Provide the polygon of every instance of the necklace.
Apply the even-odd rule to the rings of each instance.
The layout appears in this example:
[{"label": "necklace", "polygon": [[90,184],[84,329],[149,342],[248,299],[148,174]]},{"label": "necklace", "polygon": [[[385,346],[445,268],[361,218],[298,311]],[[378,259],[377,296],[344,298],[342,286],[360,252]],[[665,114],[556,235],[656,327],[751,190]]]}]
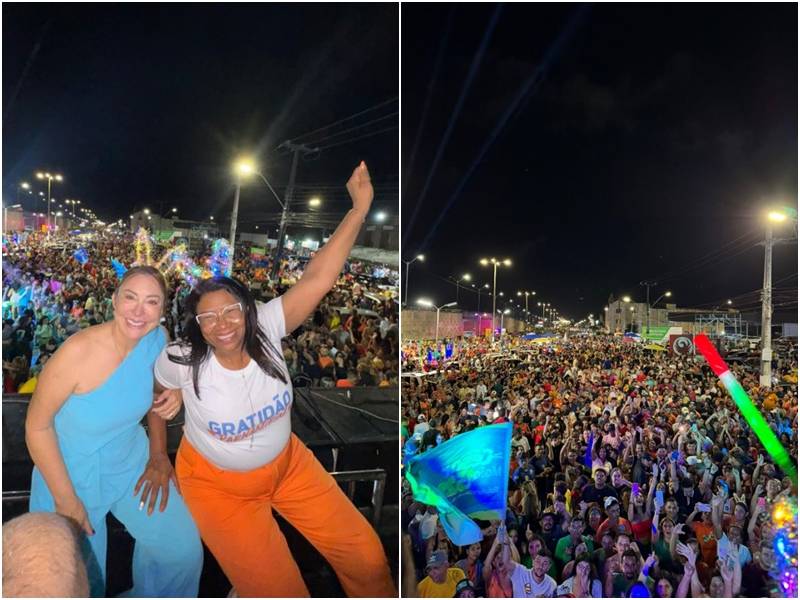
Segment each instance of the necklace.
[{"label": "necklace", "polygon": [[[246,376],[244,370],[241,372],[242,381],[250,406],[251,410],[251,414],[255,414],[255,411],[252,398]],[[254,441],[255,433],[255,428],[254,426],[251,432],[249,448],[252,449]]]}]

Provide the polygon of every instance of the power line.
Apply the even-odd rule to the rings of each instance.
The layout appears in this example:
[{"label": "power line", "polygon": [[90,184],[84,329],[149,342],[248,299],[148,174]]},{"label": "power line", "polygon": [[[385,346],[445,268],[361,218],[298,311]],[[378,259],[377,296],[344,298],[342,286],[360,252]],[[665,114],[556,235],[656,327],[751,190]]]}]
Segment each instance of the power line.
[{"label": "power line", "polygon": [[365,128],[377,122],[397,116],[399,111],[394,112],[377,118],[360,125],[352,127],[319,139],[309,143],[313,145],[318,145],[319,143],[341,135]]},{"label": "power line", "polygon": [[318,150],[324,150],[328,149],[342,145],[384,133],[389,131],[398,129],[398,125],[395,125],[373,132],[360,136],[342,141],[336,142],[322,147]]},{"label": "power line", "polygon": [[394,97],[386,100],[373,106],[349,116],[322,127],[295,137],[291,141],[295,142],[299,139],[305,137],[315,134],[340,124],[387,105],[398,100],[398,97]]},{"label": "power line", "polygon": [[[758,235],[754,232],[750,231],[743,234],[691,261],[684,266],[672,271],[667,272],[658,277],[646,278],[651,281],[666,281],[675,279],[679,276],[696,269],[697,268],[710,260],[714,260],[720,256],[724,255],[728,246],[736,247],[743,243],[747,245],[748,250],[751,246],[752,242],[754,242]],[[748,237],[752,237],[752,240],[747,240]]]}]

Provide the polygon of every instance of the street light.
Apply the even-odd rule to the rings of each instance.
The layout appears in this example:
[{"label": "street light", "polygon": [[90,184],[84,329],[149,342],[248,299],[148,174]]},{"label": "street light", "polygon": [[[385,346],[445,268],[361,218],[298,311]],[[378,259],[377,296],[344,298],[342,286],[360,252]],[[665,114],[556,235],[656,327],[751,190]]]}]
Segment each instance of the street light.
[{"label": "street light", "polygon": [[[271,272],[271,278],[276,277],[279,264],[279,257],[283,247],[284,235],[288,214],[288,207],[292,192],[292,183],[287,191],[286,201],[284,202],[277,194],[266,178],[258,169],[254,161],[246,158],[239,160],[234,167],[237,174],[235,198],[232,212],[230,242],[231,248],[234,248],[235,236],[237,222],[238,208],[241,184],[242,179],[256,174],[266,185],[281,207],[282,209],[281,218],[276,248],[276,253]],[[296,159],[297,155],[295,152],[295,161],[292,169],[296,168]]]},{"label": "street light", "polygon": [[36,172],[36,178],[42,180],[47,179],[47,201],[48,205],[47,222],[48,230],[47,234],[49,238],[50,232],[51,195],[51,184],[53,180],[59,182],[63,182],[63,177],[59,174],[52,175],[52,174],[45,172]]},{"label": "street light", "polygon": [[471,275],[467,273],[458,278],[452,278],[451,281],[455,283],[456,287],[456,302],[458,302],[459,295],[460,281],[471,281]]},{"label": "street light", "polygon": [[30,185],[26,182],[21,182],[16,188],[16,201],[18,205],[19,203],[19,195],[20,189],[24,190],[28,192],[28,194],[32,194],[32,191],[30,189]]},{"label": "street light", "polygon": [[501,264],[508,267],[512,264],[510,259],[507,258],[502,260],[498,260],[493,257],[489,259],[484,258],[480,260],[480,264],[484,266],[492,265],[493,269],[493,288],[492,323],[492,341],[494,341],[495,322],[496,302],[496,287],[497,267]]},{"label": "street light", "polygon": [[145,208],[143,212],[144,212],[145,215],[150,215],[150,210],[147,208]]},{"label": "street light", "polygon": [[405,299],[405,305],[408,306],[408,301],[409,279],[409,268],[412,263],[418,260],[424,262],[425,258],[424,254],[419,254],[409,261],[403,261],[406,266],[406,273],[405,280],[406,284]]},{"label": "street light", "polygon": [[646,304],[647,302],[646,320],[646,335],[649,335],[650,331],[650,316],[651,308],[656,306],[661,299],[665,297],[671,297],[672,294],[671,291],[666,291],[657,299],[651,304],[649,300],[649,295],[650,287],[658,284],[655,282],[648,282],[644,281],[639,284],[647,287],[647,297]]},{"label": "street light", "polygon": [[502,338],[503,332],[503,326],[504,316],[510,313],[510,309],[506,308],[508,309],[503,310],[499,310],[499,308],[497,311],[500,315],[500,335]]},{"label": "street light", "polygon": [[308,203],[310,207],[315,208],[319,207],[321,204],[321,199],[318,197],[314,197],[310,199]]},{"label": "street light", "polygon": [[432,301],[425,299],[418,299],[417,304],[428,307],[436,309],[436,318],[435,337],[435,341],[438,341],[439,323],[439,317],[441,309],[457,305],[457,302],[451,302],[438,307],[434,305]]}]

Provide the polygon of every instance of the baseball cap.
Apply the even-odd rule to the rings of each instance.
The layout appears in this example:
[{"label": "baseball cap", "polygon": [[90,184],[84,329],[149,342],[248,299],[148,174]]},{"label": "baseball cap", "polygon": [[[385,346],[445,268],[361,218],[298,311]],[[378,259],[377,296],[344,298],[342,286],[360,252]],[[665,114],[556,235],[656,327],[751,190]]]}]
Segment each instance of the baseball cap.
[{"label": "baseball cap", "polygon": [[455,597],[458,597],[463,591],[468,590],[472,590],[474,593],[475,589],[470,582],[470,580],[465,578],[458,582],[456,586],[455,593]]},{"label": "baseball cap", "polygon": [[429,558],[427,563],[426,568],[427,569],[444,564],[448,563],[448,558],[446,552],[442,550],[438,550],[433,552]]},{"label": "baseball cap", "polygon": [[604,507],[607,509],[614,503],[620,504],[616,497],[611,496],[607,496],[604,501]]}]

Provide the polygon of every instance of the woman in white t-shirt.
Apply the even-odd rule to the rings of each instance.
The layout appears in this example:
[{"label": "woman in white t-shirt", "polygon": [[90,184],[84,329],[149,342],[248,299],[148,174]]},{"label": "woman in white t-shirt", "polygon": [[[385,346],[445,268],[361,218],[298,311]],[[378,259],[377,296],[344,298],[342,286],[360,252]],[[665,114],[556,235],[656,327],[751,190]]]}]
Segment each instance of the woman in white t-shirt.
[{"label": "woman in white t-shirt", "polygon": [[201,281],[187,298],[185,339],[166,348],[155,364],[155,376],[161,387],[182,390],[186,416],[185,432],[175,464],[181,491],[202,536],[240,597],[304,597],[310,594],[271,511],[275,509],[309,540],[333,566],[347,596],[374,597],[396,596],[385,554],[376,533],[310,451],[291,432],[292,387],[287,368],[280,350],[282,338],[303,323],[333,286],[371,205],[373,191],[366,166],[362,161],[346,185],[354,205],[325,246],[311,259],[302,277],[288,292],[266,304],[256,303],[245,285],[223,276]]}]

